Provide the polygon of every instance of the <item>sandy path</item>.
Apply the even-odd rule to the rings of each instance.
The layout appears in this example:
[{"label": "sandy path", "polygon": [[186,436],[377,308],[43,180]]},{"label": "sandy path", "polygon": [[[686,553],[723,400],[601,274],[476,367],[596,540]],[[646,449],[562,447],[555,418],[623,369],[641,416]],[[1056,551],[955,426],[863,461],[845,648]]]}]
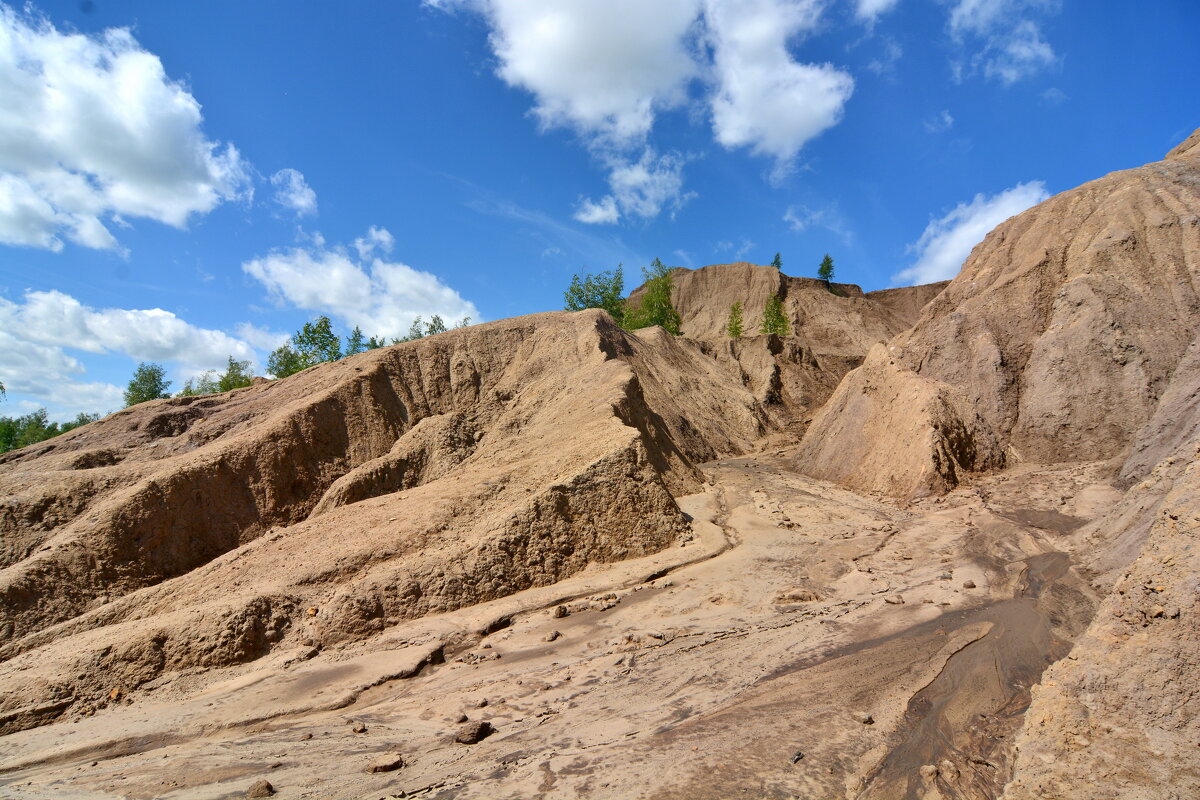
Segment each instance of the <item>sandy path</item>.
[{"label": "sandy path", "polygon": [[[767,455],[708,464],[709,491],[681,502],[694,519],[694,540],[683,547],[453,614],[400,625],[369,641],[306,658],[280,656],[240,672],[178,680],[80,723],[51,725],[0,739],[0,793],[15,798],[238,798],[254,780],[268,779],[283,797],[598,798],[987,797],[1003,782],[1030,685],[1050,660],[1060,657],[1090,613],[1091,597],[1067,561],[1070,528],[1102,511],[1105,494],[1090,467],[1012,472],[907,509],[788,473],[783,456]],[[497,732],[474,746],[451,741],[461,714],[493,724]],[[394,772],[369,774],[368,764],[387,753],[401,753],[407,764]],[[919,767],[946,761],[937,776]],[[552,613],[560,603],[571,611],[565,618]]]}]

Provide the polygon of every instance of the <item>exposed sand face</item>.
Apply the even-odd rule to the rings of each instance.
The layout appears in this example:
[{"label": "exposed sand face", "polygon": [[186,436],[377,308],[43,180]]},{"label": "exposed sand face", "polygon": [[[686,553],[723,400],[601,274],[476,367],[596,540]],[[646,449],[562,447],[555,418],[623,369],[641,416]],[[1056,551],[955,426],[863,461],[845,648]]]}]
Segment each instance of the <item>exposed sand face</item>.
[{"label": "exposed sand face", "polygon": [[[451,614],[402,624],[369,641],[253,664],[147,688],[90,719],[17,733],[0,740],[3,791],[11,797],[217,797],[234,795],[264,777],[285,797],[432,797],[902,797],[992,795],[1011,770],[1012,738],[1031,685],[1086,624],[1093,600],[1064,553],[1070,530],[1101,513],[1114,496],[1087,465],[1006,475],[907,508],[790,474],[787,454],[728,460],[704,467],[711,487],[680,502],[694,518],[692,542],[644,560],[615,564],[561,584]],[[495,725],[496,733],[472,746],[452,742],[460,713]],[[367,774],[371,760],[396,751],[407,764],[396,772]],[[922,777],[920,767],[945,761],[937,775]],[[568,617],[552,611],[575,592]],[[487,634],[499,617],[511,623]]]}]

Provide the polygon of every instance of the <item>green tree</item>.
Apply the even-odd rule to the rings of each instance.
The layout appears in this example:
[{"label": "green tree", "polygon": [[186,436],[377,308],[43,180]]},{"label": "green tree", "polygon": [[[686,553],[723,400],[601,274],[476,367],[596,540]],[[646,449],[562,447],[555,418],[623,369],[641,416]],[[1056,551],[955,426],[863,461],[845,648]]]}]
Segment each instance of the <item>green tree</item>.
[{"label": "green tree", "polygon": [[657,325],[662,327],[673,335],[680,335],[681,318],[671,302],[671,292],[673,287],[672,268],[666,266],[656,257],[649,268],[643,268],[644,290],[637,308],[627,308],[624,316],[623,325],[628,331]]},{"label": "green tree", "polygon": [[732,304],[726,328],[728,335],[732,338],[736,339],[741,337],[744,330],[743,305],[741,300]]},{"label": "green tree", "polygon": [[421,316],[416,316],[411,324],[408,332],[405,336],[397,338],[393,337],[390,342],[394,345],[413,341],[425,337],[425,327]]},{"label": "green tree", "polygon": [[456,329],[462,329],[471,326],[471,316],[465,316],[457,322],[452,326]]},{"label": "green tree", "polygon": [[304,325],[290,337],[288,341],[270,354],[268,358],[267,372],[277,378],[285,377],[322,362],[339,360],[342,356],[339,337],[333,332],[331,320],[326,316],[322,315]]},{"label": "green tree", "polygon": [[251,386],[254,376],[249,361],[236,361],[231,354],[228,358],[226,371],[217,379],[217,391],[224,392],[239,388]]},{"label": "green tree", "polygon": [[782,262],[781,255],[778,251],[774,257],[771,266],[777,269],[777,270],[781,270],[783,265]]},{"label": "green tree", "polygon": [[339,337],[333,332],[330,318],[323,315],[307,323],[292,336],[292,345],[300,355],[304,357],[309,366],[319,363],[339,360],[342,356]]},{"label": "green tree", "polygon": [[310,366],[291,344],[290,340],[275,350],[268,356],[267,367],[267,372],[276,378],[283,378],[296,373]]},{"label": "green tree", "polygon": [[368,349],[367,342],[359,326],[355,326],[351,333],[346,339],[345,356],[354,355],[363,352]]},{"label": "green tree", "polygon": [[49,422],[47,410],[43,408],[19,417],[0,417],[0,453],[6,452],[43,441],[99,419],[100,414],[79,413],[73,421],[61,423]]},{"label": "green tree", "polygon": [[593,274],[574,275],[568,288],[564,293],[564,310],[577,311],[592,308],[605,309],[619,325],[623,323],[625,314],[625,301],[623,297],[623,266],[619,264],[616,269]]},{"label": "green tree", "polygon": [[426,324],[425,335],[430,336],[445,332],[447,328],[443,320],[440,316],[435,314],[431,316],[430,322]]},{"label": "green tree", "polygon": [[834,262],[830,255],[826,252],[818,268],[818,277],[829,285],[834,275]]},{"label": "green tree", "polygon": [[141,362],[138,366],[125,391],[124,396],[125,406],[128,407],[151,400],[169,397],[167,390],[172,382],[165,379],[165,370],[162,365],[156,363]]},{"label": "green tree", "polygon": [[219,391],[218,384],[219,379],[215,370],[208,370],[187,380],[180,391],[177,396],[191,396],[215,393]]},{"label": "green tree", "polygon": [[371,336],[366,343],[366,348],[369,350],[377,349],[388,345],[385,337],[380,336],[380,337]]},{"label": "green tree", "polygon": [[784,311],[782,302],[778,295],[773,295],[767,300],[764,310],[759,332],[763,334],[776,334],[785,336],[790,333],[790,326],[786,315]]}]

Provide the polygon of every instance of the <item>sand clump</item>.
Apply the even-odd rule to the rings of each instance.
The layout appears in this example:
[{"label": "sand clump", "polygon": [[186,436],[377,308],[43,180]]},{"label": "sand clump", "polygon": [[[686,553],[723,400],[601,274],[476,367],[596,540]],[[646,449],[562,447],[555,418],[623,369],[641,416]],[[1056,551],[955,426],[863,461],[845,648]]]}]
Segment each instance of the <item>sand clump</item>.
[{"label": "sand clump", "polygon": [[795,454],[795,462],[804,473],[860,490],[907,498],[927,494],[942,494],[958,485],[967,473],[997,469],[1004,465],[1004,454],[997,439],[959,390],[923,377],[899,365],[884,345],[875,345],[865,364],[848,375],[816,416]]}]

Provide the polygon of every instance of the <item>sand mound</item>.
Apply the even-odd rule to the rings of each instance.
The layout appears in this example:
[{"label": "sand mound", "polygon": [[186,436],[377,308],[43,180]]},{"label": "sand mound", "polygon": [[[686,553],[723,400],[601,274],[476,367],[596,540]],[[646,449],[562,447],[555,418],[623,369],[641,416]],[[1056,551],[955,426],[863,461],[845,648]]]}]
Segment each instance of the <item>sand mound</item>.
[{"label": "sand mound", "polygon": [[390,622],[468,605],[560,580],[590,564],[638,556],[668,546],[690,530],[671,496],[699,489],[694,463],[743,450],[766,430],[766,416],[739,380],[697,347],[654,329],[637,336],[619,330],[605,313],[545,314],[488,324],[315,367],[291,378],[218,396],[157,401],[130,409],[49,443],[16,453],[3,464],[6,565],[0,577],[5,694],[0,703],[10,728],[96,701],[115,681],[131,689],[164,671],[256,659],[286,640],[318,646],[376,632]]},{"label": "sand mound", "polygon": [[[796,336],[805,347],[820,352],[836,352],[864,356],[873,344],[887,339],[911,326],[922,308],[948,284],[942,283],[865,293],[855,284],[832,283],[828,285],[818,279],[789,276],[772,267],[738,262],[709,266],[694,270],[679,267],[672,271],[672,301],[681,318],[681,330],[687,337],[715,341],[727,340],[726,327],[731,305],[736,302],[743,302],[745,331],[751,335],[759,329],[765,304],[770,295],[779,295]],[[635,304],[642,293],[640,288],[631,293],[630,300]]]},{"label": "sand mound", "polygon": [[801,472],[855,489],[904,497],[945,492],[959,484],[966,473],[996,469],[1004,465],[1004,455],[995,437],[962,394],[944,384],[923,377],[897,364],[884,345],[875,345],[863,366],[848,374],[812,422],[794,459]]},{"label": "sand mound", "polygon": [[[1178,368],[1189,374],[1195,366],[1180,366],[1200,324],[1200,150],[1182,144],[1168,160],[1110,175],[1057,196],[1001,224],[976,247],[957,278],[926,305],[914,327],[889,341],[888,352],[912,373],[906,383],[953,388],[957,436],[983,436],[983,453],[992,453],[997,438],[1009,457],[1041,463],[1123,458],[1132,445],[1143,453],[1138,463],[1143,470],[1162,457],[1166,440],[1152,433],[1135,443],[1136,434],[1153,418]],[[866,393],[881,376],[851,373],[838,395],[839,408],[823,410],[821,430],[808,437],[797,463],[802,471],[856,486],[903,494],[924,489],[941,492],[957,484],[961,471],[1000,465],[993,455],[983,455],[976,468],[969,444],[963,461],[943,455],[927,440],[940,412],[930,412],[930,391],[911,390],[908,397],[897,388],[886,402],[866,402]],[[1175,426],[1176,412],[1165,408],[1154,430]],[[913,440],[898,444],[897,430]],[[1170,408],[1189,402],[1178,397]]]},{"label": "sand mound", "polygon": [[1022,458],[1042,462],[1112,458],[1121,455],[1139,429],[1148,421],[1200,323],[1200,153],[1192,137],[1167,160],[1112,174],[1056,196],[996,227],[974,251],[953,283],[927,306],[913,329],[892,343],[901,359],[916,372],[963,389],[985,419]]}]

